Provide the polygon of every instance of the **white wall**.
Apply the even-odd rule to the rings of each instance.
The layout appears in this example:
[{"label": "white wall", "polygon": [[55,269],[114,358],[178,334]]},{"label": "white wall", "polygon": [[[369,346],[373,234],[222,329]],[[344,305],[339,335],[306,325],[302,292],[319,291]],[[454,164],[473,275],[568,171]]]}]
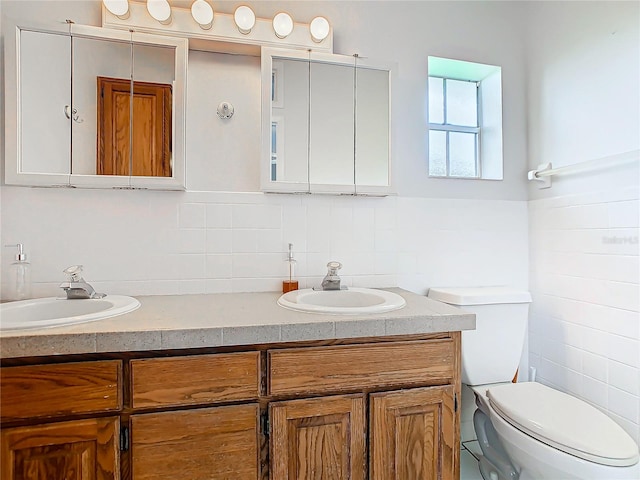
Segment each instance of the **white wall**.
[{"label": "white wall", "polygon": [[[529,220],[530,238],[530,287],[534,298],[530,319],[530,363],[537,368],[538,379],[583,398],[607,412],[639,442],[640,436],[640,276],[638,232],[640,171],[637,163],[552,178],[554,186],[545,190],[530,186]],[[557,167],[640,149],[640,42],[639,27],[640,9],[637,2],[539,2],[531,9],[528,47],[529,141],[530,167],[549,160]]]}]

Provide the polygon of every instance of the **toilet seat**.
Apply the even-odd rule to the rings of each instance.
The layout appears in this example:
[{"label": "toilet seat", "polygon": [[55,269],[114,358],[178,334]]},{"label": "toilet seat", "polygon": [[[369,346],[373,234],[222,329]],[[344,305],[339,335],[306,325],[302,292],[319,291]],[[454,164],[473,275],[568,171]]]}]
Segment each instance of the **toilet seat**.
[{"label": "toilet seat", "polygon": [[492,408],[506,421],[519,430],[546,444],[572,455],[598,464],[612,466],[631,466],[638,462],[640,457],[637,446],[631,437],[609,417],[584,401],[535,382],[524,382],[496,386],[488,389],[487,394]]}]

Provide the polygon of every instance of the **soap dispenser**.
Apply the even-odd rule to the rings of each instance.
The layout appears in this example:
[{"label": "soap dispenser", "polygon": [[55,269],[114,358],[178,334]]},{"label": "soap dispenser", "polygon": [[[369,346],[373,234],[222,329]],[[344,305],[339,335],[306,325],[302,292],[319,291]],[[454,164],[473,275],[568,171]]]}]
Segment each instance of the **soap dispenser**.
[{"label": "soap dispenser", "polygon": [[22,242],[14,245],[5,245],[8,247],[16,247],[17,251],[14,262],[10,265],[6,299],[9,300],[23,300],[31,297],[31,265],[27,260],[27,256],[24,252]]},{"label": "soap dispenser", "polygon": [[293,244],[289,242],[287,259],[289,274],[289,279],[282,282],[282,292],[285,293],[296,290],[298,290],[298,281],[294,279],[294,266],[296,262],[293,255]]}]

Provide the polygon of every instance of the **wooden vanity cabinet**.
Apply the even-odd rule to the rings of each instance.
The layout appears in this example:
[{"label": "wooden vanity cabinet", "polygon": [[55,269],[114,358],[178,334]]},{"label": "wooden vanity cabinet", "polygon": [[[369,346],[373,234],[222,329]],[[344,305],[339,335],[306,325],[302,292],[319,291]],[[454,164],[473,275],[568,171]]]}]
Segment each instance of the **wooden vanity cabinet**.
[{"label": "wooden vanity cabinet", "polygon": [[2,480],[120,480],[313,480],[453,480],[459,477],[460,332],[428,335],[341,340],[178,351],[92,355],[105,360],[63,363],[65,359],[50,359],[51,364],[17,366],[19,359],[2,368]]},{"label": "wooden vanity cabinet", "polygon": [[116,480],[120,478],[119,445],[120,423],[119,412],[122,408],[122,365],[119,360],[3,367],[0,374],[1,413],[2,417],[1,480]]},{"label": "wooden vanity cabinet", "polygon": [[[281,349],[268,351],[269,375],[269,393],[273,396],[321,395],[317,397],[270,403],[271,439],[271,474],[273,480],[328,479],[414,480],[457,479],[459,453],[457,399],[459,392],[459,340],[455,334],[452,338]],[[331,393],[351,393],[355,395],[324,396]]]}]

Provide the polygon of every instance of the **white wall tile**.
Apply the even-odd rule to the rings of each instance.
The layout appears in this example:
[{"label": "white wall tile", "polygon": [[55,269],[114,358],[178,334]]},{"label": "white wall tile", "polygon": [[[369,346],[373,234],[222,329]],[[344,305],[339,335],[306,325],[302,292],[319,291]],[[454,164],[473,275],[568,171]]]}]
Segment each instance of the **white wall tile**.
[{"label": "white wall tile", "polygon": [[611,386],[624,391],[637,397],[640,397],[640,382],[638,382],[640,369],[633,367],[611,360],[608,363],[608,381]]},{"label": "white wall tile", "polygon": [[178,223],[179,228],[183,229],[200,228],[205,228],[206,224],[206,205],[198,203],[186,203],[180,205],[178,211],[179,218]]},{"label": "white wall tile", "polygon": [[638,402],[638,396],[627,393],[612,386],[610,386],[608,392],[609,392],[608,399],[608,409],[614,413],[637,424],[640,422],[640,402]]},{"label": "white wall tile", "polygon": [[225,255],[206,255],[206,277],[209,279],[232,279],[232,255],[229,254]]},{"label": "white wall tile", "polygon": [[206,253],[216,253],[220,254],[225,253],[232,253],[232,245],[233,231],[230,229],[206,229]]},{"label": "white wall tile", "polygon": [[614,228],[639,227],[640,216],[639,203],[637,200],[628,200],[630,201],[613,202],[608,204],[608,208],[609,228]]},{"label": "white wall tile", "polygon": [[224,204],[206,204],[206,228],[217,228],[230,229],[232,226],[232,205]]},{"label": "white wall tile", "polygon": [[281,228],[282,210],[280,205],[233,205],[232,216],[233,229],[255,229],[266,228],[277,229]]}]

